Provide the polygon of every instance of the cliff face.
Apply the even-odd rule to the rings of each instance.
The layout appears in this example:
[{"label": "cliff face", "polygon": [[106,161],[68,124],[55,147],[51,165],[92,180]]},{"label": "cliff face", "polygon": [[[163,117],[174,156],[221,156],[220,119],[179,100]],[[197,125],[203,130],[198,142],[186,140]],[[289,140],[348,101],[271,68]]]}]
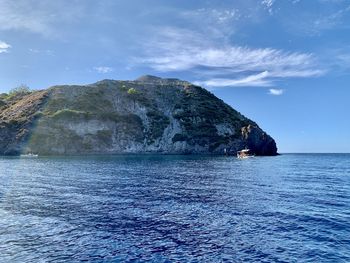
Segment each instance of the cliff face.
[{"label": "cliff face", "polygon": [[27,94],[22,94],[10,99],[0,97],[0,154],[38,153],[43,155],[64,154],[151,153],[188,154],[223,154],[225,148],[233,152],[248,147],[258,155],[275,155],[277,151],[275,141],[259,128],[257,124],[246,118],[209,92],[203,88],[175,79],[165,79],[149,76],[145,76],[133,81],[126,81],[104,80],[87,86],[55,86],[43,91],[38,91]]}]

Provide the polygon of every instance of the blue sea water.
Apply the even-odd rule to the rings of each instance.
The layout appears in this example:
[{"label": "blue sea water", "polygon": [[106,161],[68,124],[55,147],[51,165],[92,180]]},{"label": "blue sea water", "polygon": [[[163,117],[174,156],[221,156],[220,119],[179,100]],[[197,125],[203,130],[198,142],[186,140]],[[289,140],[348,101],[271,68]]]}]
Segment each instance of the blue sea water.
[{"label": "blue sea water", "polygon": [[235,262],[350,262],[350,154],[287,154],[275,157],[262,157],[240,160],[230,157],[190,156],[103,156],[56,158],[0,158],[0,262]]}]

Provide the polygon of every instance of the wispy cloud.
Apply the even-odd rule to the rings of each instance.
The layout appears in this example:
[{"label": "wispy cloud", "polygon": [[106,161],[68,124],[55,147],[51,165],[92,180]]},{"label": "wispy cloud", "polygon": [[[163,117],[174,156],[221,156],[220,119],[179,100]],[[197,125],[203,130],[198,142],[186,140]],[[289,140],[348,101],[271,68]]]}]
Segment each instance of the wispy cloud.
[{"label": "wispy cloud", "polygon": [[212,21],[210,22],[220,23],[220,24],[232,21],[238,19],[240,16],[238,9],[230,8],[232,9],[227,9],[205,8],[200,8],[200,9],[185,11],[182,12],[181,15],[186,17],[190,19],[199,19],[203,20],[204,19]]},{"label": "wispy cloud", "polygon": [[336,54],[335,59],[336,57],[336,61],[335,61],[337,66],[340,67],[347,69],[349,69],[350,67],[350,53],[346,52],[340,52],[342,53],[338,52],[340,53]]},{"label": "wispy cloud", "polygon": [[273,12],[273,7],[275,0],[262,0],[261,3],[269,12],[271,15]]},{"label": "wispy cloud", "polygon": [[36,49],[30,48],[28,49],[30,53],[43,54],[44,54],[52,56],[54,55],[54,52],[52,50],[48,49]]},{"label": "wispy cloud", "polygon": [[[281,19],[281,23],[287,26],[287,30],[292,30],[292,32],[298,35],[306,36],[311,37],[320,36],[324,32],[329,31],[335,29],[349,29],[349,23],[346,23],[350,16],[350,6],[347,1],[337,0],[319,0],[317,12],[311,12],[298,9],[294,9],[295,11],[290,11]],[[300,0],[296,4],[302,3]],[[296,13],[299,10],[301,12]],[[293,6],[291,9],[293,10]]]},{"label": "wispy cloud", "polygon": [[198,9],[192,10],[187,10],[179,13],[179,19],[183,19],[187,22],[188,28],[195,27],[199,31],[204,32],[208,34],[210,32],[211,37],[227,37],[235,31],[236,23],[242,16],[240,10],[233,8],[202,8]]},{"label": "wispy cloud", "polygon": [[316,59],[313,54],[296,52],[290,52],[272,48],[252,48],[225,44],[220,45],[200,34],[187,30],[172,28],[165,28],[158,30],[158,34],[145,48],[147,52],[146,56],[137,60],[138,62],[149,66],[155,70],[162,72],[177,71],[192,71],[197,73],[207,79],[196,81],[208,86],[272,86],[275,81],[285,78],[306,77],[318,76],[323,74],[324,70],[318,68]]},{"label": "wispy cloud", "polygon": [[203,85],[211,87],[212,86],[217,87],[238,86],[270,86],[272,85],[271,81],[267,80],[266,77],[267,79],[269,72],[265,71],[258,74],[248,76],[243,78],[235,79],[228,79],[218,78],[202,81],[198,81],[194,83],[198,85]]},{"label": "wispy cloud", "polygon": [[350,45],[345,44],[340,47],[339,45],[335,46],[330,46],[326,49],[323,50],[322,57],[322,63],[326,65],[327,65],[330,70],[331,71],[338,74],[344,74],[348,75],[349,74],[350,66]]},{"label": "wispy cloud", "polygon": [[[51,29],[49,25],[50,18],[50,14],[45,11],[49,10],[38,10],[38,4],[28,1],[16,1],[0,0],[0,30],[24,30],[32,32],[39,33],[47,34],[51,33]],[[32,7],[37,6],[34,8]]]},{"label": "wispy cloud", "polygon": [[77,5],[75,1],[68,2],[66,1],[56,1],[34,0],[19,0],[15,1],[9,0],[0,0],[0,30],[14,30],[18,31],[20,30],[34,33],[38,33],[45,36],[55,36],[58,30],[64,26],[65,22],[71,23],[78,20],[82,15],[83,13],[81,9],[84,5]]},{"label": "wispy cloud", "polygon": [[11,45],[7,44],[6,42],[0,41],[0,53],[3,53],[8,52],[8,49],[11,48]]},{"label": "wispy cloud", "polygon": [[99,67],[94,67],[94,70],[98,72],[99,73],[106,74],[104,73],[109,73],[113,71],[114,71],[114,69],[110,67],[105,66],[101,66]]},{"label": "wispy cloud", "polygon": [[310,27],[311,33],[316,34],[318,34],[320,31],[327,30],[331,29],[341,24],[343,20],[343,18],[350,10],[350,5],[348,6],[328,15],[324,15],[316,19],[311,23]]},{"label": "wispy cloud", "polygon": [[284,92],[284,90],[282,89],[276,89],[272,88],[274,89],[269,89],[269,93],[268,94],[276,96],[279,96],[283,94]]}]

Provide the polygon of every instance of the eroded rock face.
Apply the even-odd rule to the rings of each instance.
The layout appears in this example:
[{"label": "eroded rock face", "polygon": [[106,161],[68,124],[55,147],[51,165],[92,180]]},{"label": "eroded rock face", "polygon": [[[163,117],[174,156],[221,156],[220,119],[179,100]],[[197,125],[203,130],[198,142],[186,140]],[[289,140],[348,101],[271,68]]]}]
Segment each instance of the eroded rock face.
[{"label": "eroded rock face", "polygon": [[42,108],[48,96],[47,91],[38,91],[28,94],[18,94],[9,98],[5,97],[0,97],[0,155],[18,155],[26,144],[31,131],[37,120],[41,115],[40,109]]},{"label": "eroded rock face", "polygon": [[0,105],[0,154],[36,153],[44,155],[61,154],[153,153],[176,154],[223,154],[225,149],[233,153],[248,146],[256,155],[275,155],[277,151],[275,142],[272,138],[259,128],[257,124],[246,118],[206,90],[188,82],[175,79],[163,79],[151,76],[143,76],[134,81],[126,81],[104,80],[87,86],[56,86],[44,91],[38,91],[15,98],[10,101],[2,98]]},{"label": "eroded rock face", "polygon": [[277,151],[277,147],[275,141],[257,126],[251,125],[247,125],[249,126],[242,127],[241,131],[242,133],[243,143],[246,147],[250,149],[257,155],[267,156],[271,156],[276,155]]}]

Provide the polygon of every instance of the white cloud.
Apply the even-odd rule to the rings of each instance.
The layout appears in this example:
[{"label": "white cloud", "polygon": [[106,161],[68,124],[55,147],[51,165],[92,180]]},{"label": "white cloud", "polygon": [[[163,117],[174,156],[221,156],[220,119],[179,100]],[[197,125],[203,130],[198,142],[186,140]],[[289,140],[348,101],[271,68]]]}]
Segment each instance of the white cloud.
[{"label": "white cloud", "polygon": [[197,83],[210,86],[271,86],[274,81],[285,78],[306,77],[310,77],[322,75],[325,71],[317,67],[317,62],[314,55],[307,53],[291,52],[270,48],[253,48],[224,44],[220,45],[204,36],[193,31],[174,28],[162,28],[157,31],[158,35],[145,46],[146,53],[145,57],[137,59],[137,62],[144,64],[160,72],[179,71],[192,71],[208,79],[205,80],[198,80]]},{"label": "white cloud", "polygon": [[275,0],[263,0],[261,3],[269,12],[271,15],[273,12],[273,7]]},{"label": "white cloud", "polygon": [[6,42],[0,41],[0,53],[4,53],[8,52],[8,49],[11,48],[11,45],[7,44]]},{"label": "white cloud", "polygon": [[261,3],[267,7],[269,8],[272,7],[275,1],[276,0],[263,0]]},{"label": "white cloud", "polygon": [[98,73],[102,73],[103,74],[112,72],[114,69],[110,67],[105,66],[101,66],[99,67],[94,67],[94,70],[98,72]]},{"label": "white cloud", "polygon": [[272,95],[279,96],[283,94],[284,92],[284,90],[282,89],[269,89],[269,94]]},{"label": "white cloud", "polygon": [[242,86],[240,87],[247,86],[270,86],[272,85],[271,81],[267,80],[266,78],[268,77],[269,73],[265,71],[258,74],[248,76],[243,78],[237,79],[224,79],[220,78],[212,79],[204,81],[198,81],[194,84],[201,85],[203,85],[211,87],[216,87],[237,86]]}]

